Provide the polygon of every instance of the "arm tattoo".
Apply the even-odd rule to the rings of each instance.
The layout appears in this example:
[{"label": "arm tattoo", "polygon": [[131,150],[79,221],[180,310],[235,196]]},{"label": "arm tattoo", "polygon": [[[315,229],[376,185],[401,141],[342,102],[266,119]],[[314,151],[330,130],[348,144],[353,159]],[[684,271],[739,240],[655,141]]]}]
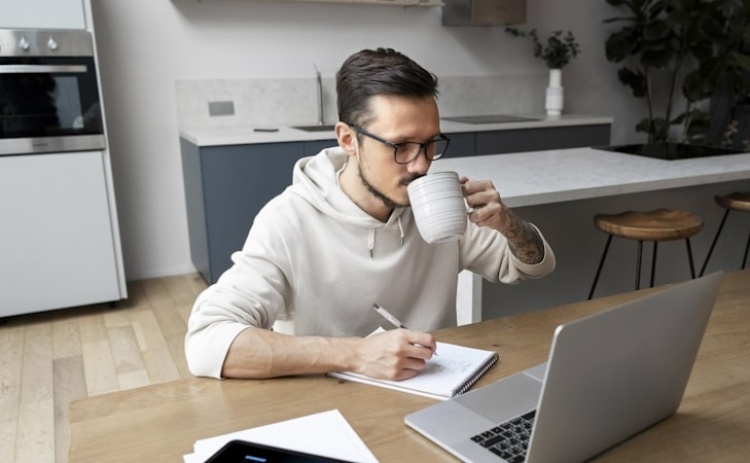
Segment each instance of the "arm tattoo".
[{"label": "arm tattoo", "polygon": [[511,252],[521,261],[528,264],[535,264],[541,262],[544,256],[544,245],[542,240],[535,228],[514,214],[512,211],[508,210],[509,224],[504,233],[509,245]]}]

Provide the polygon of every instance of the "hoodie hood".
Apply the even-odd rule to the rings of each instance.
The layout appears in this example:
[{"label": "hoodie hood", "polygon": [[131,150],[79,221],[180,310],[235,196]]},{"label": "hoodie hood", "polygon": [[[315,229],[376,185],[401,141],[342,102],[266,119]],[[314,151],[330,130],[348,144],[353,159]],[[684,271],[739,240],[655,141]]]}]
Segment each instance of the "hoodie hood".
[{"label": "hoodie hood", "polygon": [[394,226],[399,227],[401,239],[403,244],[403,228],[401,222],[401,216],[407,208],[396,207],[387,222],[383,223],[368,214],[357,206],[341,189],[338,184],[338,175],[345,166],[348,158],[347,154],[339,147],[322,150],[317,156],[301,158],[295,165],[293,171],[293,182],[289,189],[322,213],[340,222],[359,228],[368,230],[368,248],[372,254],[375,244],[377,231],[384,228]]}]

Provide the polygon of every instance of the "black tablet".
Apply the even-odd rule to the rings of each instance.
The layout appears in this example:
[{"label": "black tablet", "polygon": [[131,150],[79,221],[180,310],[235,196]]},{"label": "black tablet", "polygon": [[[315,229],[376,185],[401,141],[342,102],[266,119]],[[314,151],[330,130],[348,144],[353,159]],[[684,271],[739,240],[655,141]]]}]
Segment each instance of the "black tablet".
[{"label": "black tablet", "polygon": [[232,440],[226,444],[206,461],[206,463],[316,463],[329,462],[352,463],[342,460],[334,459],[260,444],[239,440]]}]

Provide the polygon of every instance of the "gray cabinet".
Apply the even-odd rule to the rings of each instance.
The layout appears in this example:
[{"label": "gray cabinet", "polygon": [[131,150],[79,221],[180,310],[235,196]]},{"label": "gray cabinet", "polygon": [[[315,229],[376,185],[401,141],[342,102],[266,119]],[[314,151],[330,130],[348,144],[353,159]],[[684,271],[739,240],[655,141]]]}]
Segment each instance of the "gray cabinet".
[{"label": "gray cabinet", "polygon": [[333,147],[338,145],[337,140],[333,139],[328,140],[304,141],[304,156],[312,156],[327,148]]},{"label": "gray cabinet", "polygon": [[[301,157],[314,155],[322,149],[336,145],[335,139],[297,142],[217,146],[198,146],[181,137],[181,148],[186,198],[191,256],[194,265],[208,283],[213,283],[231,264],[231,254],[242,247],[255,216],[268,201],[280,193],[291,183],[293,165]],[[445,157],[455,157],[610,144],[610,124],[591,125],[481,132],[446,133],[452,142]]]},{"label": "gray cabinet", "polygon": [[254,218],[265,203],[280,193],[291,183],[292,169],[295,162],[305,154],[304,142],[199,147],[181,138],[181,149],[186,197],[191,257],[196,268],[208,282],[213,283],[231,264],[231,253],[241,249]]},{"label": "gray cabinet", "polygon": [[450,139],[450,144],[444,157],[462,157],[475,155],[476,147],[475,133],[471,132],[465,132],[463,133],[448,133],[444,134]]}]

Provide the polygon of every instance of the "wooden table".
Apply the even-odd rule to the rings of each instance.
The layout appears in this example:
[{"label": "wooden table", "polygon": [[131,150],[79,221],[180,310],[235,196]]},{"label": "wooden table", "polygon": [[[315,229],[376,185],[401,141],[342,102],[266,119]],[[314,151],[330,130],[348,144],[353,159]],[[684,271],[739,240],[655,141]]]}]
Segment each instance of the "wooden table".
[{"label": "wooden table", "polygon": [[[194,440],[338,408],[380,461],[419,462],[452,461],[452,457],[403,424],[404,415],[433,403],[430,398],[318,376],[259,380],[218,380],[195,378],[84,399],[71,404],[71,436],[70,461],[144,461],[177,462],[190,453]],[[703,461],[746,462],[750,460],[750,274],[749,270],[726,274],[683,401],[676,415],[599,456],[596,461],[616,462],[645,461]],[[602,310],[634,297],[635,292],[504,318],[435,332],[438,340],[498,351],[502,360],[480,380],[478,387],[545,361],[554,329],[560,323]]]}]

